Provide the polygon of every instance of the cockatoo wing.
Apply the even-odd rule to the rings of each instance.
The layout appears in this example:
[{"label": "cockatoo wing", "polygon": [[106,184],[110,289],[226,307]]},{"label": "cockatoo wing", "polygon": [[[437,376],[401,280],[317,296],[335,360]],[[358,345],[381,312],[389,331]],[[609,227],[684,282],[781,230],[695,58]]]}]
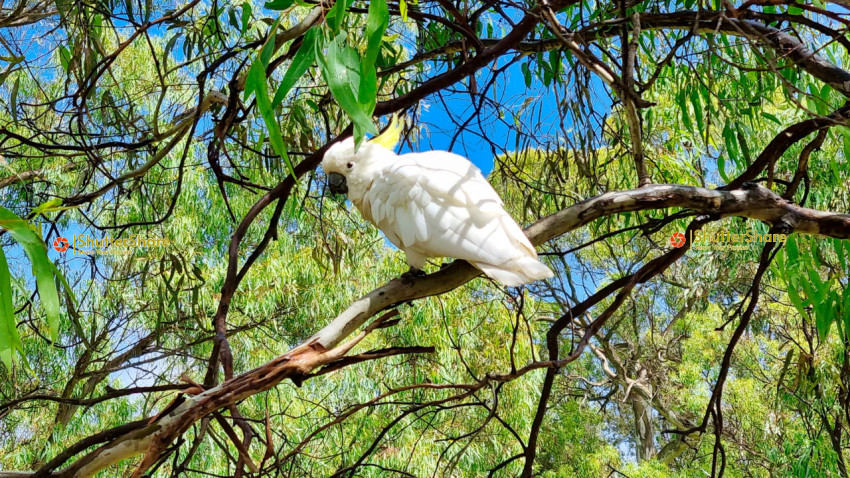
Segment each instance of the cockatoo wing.
[{"label": "cockatoo wing", "polygon": [[551,276],[552,272],[537,260],[535,250],[521,229],[504,209],[502,200],[476,167],[464,157],[443,151],[401,155],[387,165],[373,181],[360,208],[364,216],[379,227],[395,245],[406,252],[411,266],[421,268],[425,257],[453,257],[470,261],[487,274],[508,285],[516,285]]}]

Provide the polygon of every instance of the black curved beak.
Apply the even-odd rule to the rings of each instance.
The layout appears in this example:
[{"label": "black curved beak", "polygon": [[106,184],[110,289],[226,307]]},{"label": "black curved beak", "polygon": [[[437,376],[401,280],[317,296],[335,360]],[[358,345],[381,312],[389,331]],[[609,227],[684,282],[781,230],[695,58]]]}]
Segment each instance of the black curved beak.
[{"label": "black curved beak", "polygon": [[328,176],[328,186],[330,191],[335,194],[345,194],[349,191],[346,183],[346,178],[342,174],[336,173],[330,173]]}]

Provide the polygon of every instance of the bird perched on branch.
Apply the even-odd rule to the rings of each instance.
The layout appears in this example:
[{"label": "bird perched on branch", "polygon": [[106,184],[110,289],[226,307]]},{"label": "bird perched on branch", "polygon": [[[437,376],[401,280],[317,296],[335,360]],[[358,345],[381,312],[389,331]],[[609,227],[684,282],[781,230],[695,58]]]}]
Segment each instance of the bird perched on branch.
[{"label": "bird perched on branch", "polygon": [[538,260],[535,250],[522,230],[504,209],[502,200],[476,167],[464,157],[445,151],[432,151],[399,155],[394,152],[402,127],[394,116],[387,131],[356,148],[352,137],[334,145],[324,155],[322,166],[328,177],[328,187],[332,193],[346,194],[365,219],[379,228],[395,246],[404,251],[413,274],[420,274],[429,257],[451,257],[466,260],[488,276],[507,286],[516,286],[554,276],[552,271]]}]

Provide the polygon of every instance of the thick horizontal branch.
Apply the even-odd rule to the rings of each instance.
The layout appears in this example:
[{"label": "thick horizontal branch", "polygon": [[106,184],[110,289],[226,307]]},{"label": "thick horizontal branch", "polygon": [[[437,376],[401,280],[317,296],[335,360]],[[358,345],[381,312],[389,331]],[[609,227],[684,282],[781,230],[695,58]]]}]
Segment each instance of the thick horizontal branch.
[{"label": "thick horizontal branch", "polygon": [[[825,212],[797,206],[765,188],[755,185],[748,189],[724,191],[681,185],[654,185],[643,188],[606,193],[574,205],[538,221],[524,230],[534,245],[539,245],[600,218],[618,213],[676,207],[690,209],[702,214],[745,217],[772,224],[782,220],[801,233],[822,235],[841,238],[850,238],[850,215]],[[311,338],[325,347],[333,347],[359,327],[370,317],[393,304],[440,294],[454,289],[481,273],[465,261],[457,261],[449,267],[416,281],[411,285],[395,280],[373,291],[353,304],[324,329]]]}]

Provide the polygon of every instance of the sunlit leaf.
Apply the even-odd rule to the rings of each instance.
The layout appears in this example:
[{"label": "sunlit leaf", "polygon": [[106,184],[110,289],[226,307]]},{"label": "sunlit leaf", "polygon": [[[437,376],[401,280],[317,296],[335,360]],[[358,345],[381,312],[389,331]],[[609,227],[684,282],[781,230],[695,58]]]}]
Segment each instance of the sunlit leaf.
[{"label": "sunlit leaf", "polygon": [[340,45],[346,36],[343,32],[327,44],[327,57],[324,56],[317,46],[317,59],[321,66],[323,75],[334,97],[342,108],[349,116],[355,124],[361,128],[363,132],[374,134],[379,133],[368,114],[364,112],[357,100],[357,96],[351,86],[359,83],[358,79],[353,77],[350,65],[345,64],[348,59],[357,58],[357,54],[349,47]]},{"label": "sunlit leaf", "polygon": [[16,326],[15,317],[12,301],[11,277],[7,261],[2,248],[0,248],[0,360],[5,364],[7,368],[11,367],[15,350],[21,350],[22,347]]},{"label": "sunlit leaf", "polygon": [[20,80],[20,76],[16,76],[13,85],[12,89],[10,93],[10,112],[12,116],[14,122],[16,125],[18,120],[17,103],[17,99],[19,88]]},{"label": "sunlit leaf", "polygon": [[274,34],[281,20],[280,16],[277,21],[273,24],[267,36],[267,41],[260,50],[250,68],[246,80],[245,95],[246,99],[251,93],[255,94],[257,107],[263,119],[268,130],[268,138],[276,154],[281,158],[292,176],[296,177],[294,169],[281,134],[280,128],[272,106],[272,101],[268,93],[266,71],[274,50]]},{"label": "sunlit leaf", "polygon": [[8,229],[11,236],[21,245],[31,262],[33,275],[35,276],[37,288],[52,340],[57,341],[60,321],[59,316],[59,302],[58,293],[54,279],[53,266],[47,255],[47,250],[45,245],[38,234],[30,228],[29,224],[7,209],[0,207],[0,226]]},{"label": "sunlit leaf", "polygon": [[278,10],[276,11],[284,10],[290,7],[294,4],[294,0],[273,0],[265,3],[264,6],[265,8],[271,10]]},{"label": "sunlit leaf", "polygon": [[377,87],[377,75],[375,64],[382,45],[382,37],[388,26],[389,16],[386,0],[372,0],[369,5],[369,11],[366,26],[367,49],[361,63],[361,73],[358,97],[359,103],[363,105],[370,105],[376,101]]},{"label": "sunlit leaf", "polygon": [[315,42],[320,32],[318,28],[312,28],[305,33],[301,44],[290,65],[280,83],[271,104],[272,109],[277,108],[290,90],[295,84],[304,74],[313,63],[315,59]]}]

